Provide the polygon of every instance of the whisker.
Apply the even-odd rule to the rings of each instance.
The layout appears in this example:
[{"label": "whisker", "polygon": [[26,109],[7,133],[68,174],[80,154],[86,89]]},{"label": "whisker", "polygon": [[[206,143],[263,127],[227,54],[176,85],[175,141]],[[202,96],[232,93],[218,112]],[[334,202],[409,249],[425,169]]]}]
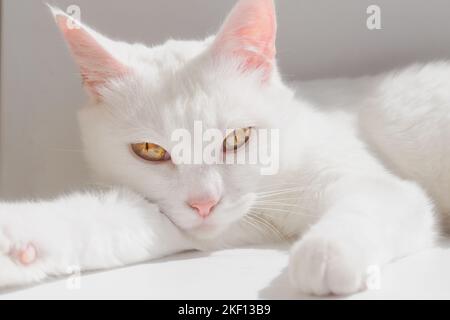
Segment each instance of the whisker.
[{"label": "whisker", "polygon": [[255,229],[259,232],[265,234],[264,230],[256,223],[251,220],[246,216],[244,216],[244,217],[241,221],[249,225]]},{"label": "whisker", "polygon": [[270,207],[260,206],[253,206],[252,208],[261,210],[270,211],[277,211],[287,213],[293,213],[293,212],[289,210],[285,210],[283,209]]},{"label": "whisker", "polygon": [[272,189],[272,190],[257,192],[260,194],[263,194],[275,192],[279,191],[290,190],[297,190],[303,187],[297,186],[293,187],[289,187],[285,188]]},{"label": "whisker", "polygon": [[275,207],[267,206],[252,206],[252,209],[260,210],[265,211],[269,211],[274,212],[272,211],[280,212],[293,215],[306,216],[311,216],[311,217],[315,215],[310,209],[299,206],[295,207],[301,211],[285,209]]},{"label": "whisker", "polygon": [[293,193],[298,193],[303,191],[307,189],[287,189],[285,190],[280,190],[263,193],[259,193],[257,194],[260,198],[273,196],[275,195]]},{"label": "whisker", "polygon": [[[258,198],[254,201],[256,202],[259,202],[261,199],[261,202],[267,201],[271,201],[272,199],[278,201],[284,201],[297,200],[297,202],[300,198],[299,197],[285,198],[279,198],[275,197],[271,198],[269,197],[265,197],[267,198]],[[269,200],[264,200],[267,199]]]},{"label": "whisker", "polygon": [[280,202],[267,201],[269,202],[255,202],[256,205],[260,204],[264,206],[265,205],[279,205],[281,207],[285,206],[290,207],[298,207],[300,206],[296,204],[292,204]]},{"label": "whisker", "polygon": [[249,218],[253,219],[253,221],[258,222],[264,226],[270,231],[275,234],[276,234],[279,239],[282,240],[284,239],[284,235],[271,223],[265,220],[260,216],[254,213],[251,213],[251,212],[246,216]]},{"label": "whisker", "polygon": [[257,188],[257,190],[259,190],[263,191],[263,190],[279,186],[296,186],[299,184],[297,183],[274,183],[276,184],[267,185]]}]

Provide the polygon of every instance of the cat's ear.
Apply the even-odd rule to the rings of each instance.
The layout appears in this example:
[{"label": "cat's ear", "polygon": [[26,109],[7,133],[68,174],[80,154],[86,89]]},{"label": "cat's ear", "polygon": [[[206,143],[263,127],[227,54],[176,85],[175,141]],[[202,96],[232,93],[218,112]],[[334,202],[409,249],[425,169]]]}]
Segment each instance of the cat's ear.
[{"label": "cat's ear", "polygon": [[128,68],[111,55],[104,46],[108,40],[90,29],[58,9],[50,7],[52,13],[58,26],[62,33],[70,49],[75,60],[79,66],[84,85],[88,92],[97,100],[101,100],[101,95],[98,89],[106,85],[109,80],[123,76],[128,73]]},{"label": "cat's ear", "polygon": [[213,55],[228,58],[237,58],[241,60],[240,68],[244,71],[250,71],[261,70],[263,77],[263,81],[269,79],[274,67],[276,50],[275,43],[277,26],[275,8],[273,0],[240,0],[234,7],[221,28],[213,44]]}]

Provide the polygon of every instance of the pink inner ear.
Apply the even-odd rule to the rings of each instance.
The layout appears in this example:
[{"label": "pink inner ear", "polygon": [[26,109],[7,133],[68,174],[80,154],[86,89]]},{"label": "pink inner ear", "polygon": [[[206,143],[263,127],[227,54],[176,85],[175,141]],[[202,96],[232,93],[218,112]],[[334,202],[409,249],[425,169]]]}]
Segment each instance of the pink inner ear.
[{"label": "pink inner ear", "polygon": [[276,23],[275,10],[273,0],[240,0],[236,5],[226,20],[215,41],[213,48],[214,55],[230,55],[242,58],[244,60],[242,67],[244,71],[260,69],[264,72],[264,78],[268,79],[273,68],[276,52],[275,42],[276,36]]},{"label": "pink inner ear", "polygon": [[[127,72],[127,68],[102,47],[93,36],[86,29],[71,18],[62,14],[57,14],[55,18],[58,25],[68,43],[74,57],[80,68],[83,82],[86,87],[94,96],[99,97],[98,87],[104,85],[107,80],[113,78],[122,76]],[[72,19],[70,25],[68,19]]]}]

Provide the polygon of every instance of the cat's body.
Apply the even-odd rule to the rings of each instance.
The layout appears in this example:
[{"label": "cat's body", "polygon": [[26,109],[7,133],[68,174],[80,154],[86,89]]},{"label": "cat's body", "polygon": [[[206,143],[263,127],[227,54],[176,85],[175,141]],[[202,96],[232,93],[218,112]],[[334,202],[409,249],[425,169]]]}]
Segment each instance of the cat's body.
[{"label": "cat's body", "polygon": [[423,64],[416,64],[374,76],[351,79],[340,79],[324,80],[296,83],[295,86],[298,96],[310,102],[318,109],[327,113],[335,113],[344,112],[348,114],[360,139],[364,142],[371,154],[391,172],[399,177],[416,182],[427,191],[443,218],[448,218],[450,214],[450,147],[447,141],[450,136],[450,111],[449,102],[450,82],[448,76],[450,69],[450,62],[439,61]]},{"label": "cat's body", "polygon": [[[450,138],[450,64],[434,63],[372,77],[295,84],[296,94],[281,82],[274,65],[274,13],[270,0],[241,0],[216,38],[193,42],[171,41],[163,46],[152,48],[113,43],[83,28],[73,31],[66,28],[67,16],[56,10],[55,15],[80,67],[91,101],[80,113],[80,122],[88,161],[100,177],[107,182],[126,186],[136,193],[120,189],[91,194],[79,194],[53,201],[38,203],[0,204],[0,286],[24,284],[40,280],[50,275],[64,275],[75,265],[84,270],[107,268],[138,262],[189,249],[209,250],[286,240],[294,241],[289,269],[293,285],[305,292],[314,294],[351,293],[364,288],[364,279],[371,265],[380,266],[392,260],[431,246],[437,233],[433,204],[443,216],[450,211],[450,150],[447,144]],[[199,119],[207,128],[234,128],[257,127],[280,129],[279,170],[277,174],[262,176],[257,165],[176,165],[172,163],[148,163],[131,155],[130,143],[150,140],[170,150],[170,134],[180,127],[192,130],[192,123]],[[206,211],[190,201],[206,197],[217,199]],[[248,149],[256,148],[253,138],[249,138]]]}]

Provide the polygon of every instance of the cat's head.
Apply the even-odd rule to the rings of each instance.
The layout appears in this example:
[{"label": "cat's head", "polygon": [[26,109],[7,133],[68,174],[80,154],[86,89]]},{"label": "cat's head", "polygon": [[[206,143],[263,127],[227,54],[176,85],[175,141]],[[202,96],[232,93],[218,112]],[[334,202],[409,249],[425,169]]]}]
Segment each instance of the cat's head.
[{"label": "cat's head", "polygon": [[181,142],[173,139],[189,132],[193,140],[190,151],[193,160],[203,152],[206,141],[199,141],[198,131],[205,133],[210,128],[223,135],[219,138],[204,137],[214,155],[222,159],[243,153],[248,155],[275,138],[261,139],[258,129],[279,129],[284,101],[292,99],[292,93],[282,85],[276,68],[275,51],[276,22],[273,0],[239,0],[217,35],[202,41],[169,41],[163,45],[150,48],[142,45],[112,41],[70,18],[61,11],[53,10],[57,22],[80,68],[84,85],[91,97],[90,102],[80,113],[80,121],[87,159],[95,171],[110,182],[130,187],[158,205],[161,209],[176,225],[197,237],[213,237],[246,214],[253,205],[262,181],[266,178],[261,173],[263,163],[227,164],[179,161],[186,151],[177,154],[174,149]]}]

